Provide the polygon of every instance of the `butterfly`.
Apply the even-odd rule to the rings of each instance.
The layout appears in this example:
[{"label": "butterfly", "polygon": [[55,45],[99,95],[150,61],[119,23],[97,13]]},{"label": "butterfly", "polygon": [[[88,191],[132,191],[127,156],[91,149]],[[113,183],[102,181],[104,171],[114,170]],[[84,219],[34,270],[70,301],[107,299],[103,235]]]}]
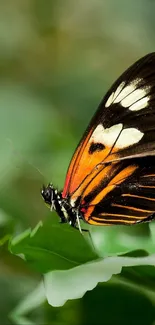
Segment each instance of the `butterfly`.
[{"label": "butterfly", "polygon": [[44,185],[41,193],[44,200],[51,208],[55,210],[59,216],[62,223],[68,222],[71,226],[76,227],[81,231],[80,223],[80,219],[91,225],[131,225],[152,220],[155,215],[155,52],[147,55],[137,61],[122,74],[112,86],[101,102],[76,149],[69,166],[63,190],[59,191],[50,184],[46,187]]}]

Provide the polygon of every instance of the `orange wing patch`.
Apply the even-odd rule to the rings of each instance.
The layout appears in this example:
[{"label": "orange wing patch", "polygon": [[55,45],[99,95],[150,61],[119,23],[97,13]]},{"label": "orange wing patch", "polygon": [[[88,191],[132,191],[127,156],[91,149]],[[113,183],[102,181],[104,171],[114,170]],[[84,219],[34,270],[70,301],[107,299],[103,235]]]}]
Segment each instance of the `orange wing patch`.
[{"label": "orange wing patch", "polygon": [[[116,171],[116,166],[115,169],[111,166],[113,165],[103,165],[101,164],[97,166],[95,165],[96,168],[95,168],[88,174],[80,185],[74,193],[72,194],[71,201],[72,206],[74,206],[74,202],[76,201],[78,197],[84,197],[90,193],[100,183],[104,178],[105,182],[107,178],[108,180],[109,174],[110,176],[113,172],[114,171]],[[118,166],[120,164],[116,163],[115,162],[115,166],[117,165]],[[83,204],[82,200],[81,202],[81,206]]]},{"label": "orange wing patch", "polygon": [[70,187],[72,188],[73,183],[73,179],[76,171],[77,166],[79,166],[79,162],[82,156],[87,144],[92,132],[92,131],[88,133],[88,134],[78,146],[74,154],[72,159],[71,160],[68,170],[65,182],[65,185],[63,190],[62,195],[63,198],[67,197],[68,193],[69,191],[70,193]]},{"label": "orange wing patch", "polygon": [[[77,188],[78,190],[78,186],[82,184],[82,183],[85,179],[87,176],[89,179],[89,174],[92,172],[95,167],[100,168],[98,165],[101,165],[101,170],[102,168],[103,170],[103,162],[107,162],[111,160],[118,159],[119,156],[114,154],[115,153],[120,150],[117,148],[113,148],[106,146],[105,146],[101,143],[97,143],[93,142],[93,137],[91,137],[92,131],[87,135],[87,136],[84,141],[80,144],[72,159],[67,175],[64,188],[62,195],[63,198],[67,197],[68,193],[72,195]],[[84,187],[85,186],[81,186],[81,192]],[[86,186],[89,181],[89,180],[85,183]]]},{"label": "orange wing patch", "polygon": [[[129,224],[129,225],[137,223],[134,221],[136,220],[131,220],[131,216],[129,220],[125,220],[124,223],[121,217],[124,217],[124,215],[115,215],[116,218],[111,220],[110,220],[107,218],[101,218],[93,217],[90,219],[89,219],[88,223],[92,225],[96,225],[97,226],[102,224],[102,225],[106,226],[106,225],[108,226],[113,224],[117,225],[121,224],[120,225],[126,224],[125,225]],[[108,215],[111,216],[111,215],[112,214]]]},{"label": "orange wing patch", "polygon": [[[88,207],[86,212],[84,213],[84,217],[87,222],[90,223],[89,219],[90,219],[94,209],[97,204],[99,204],[100,201],[104,199],[107,194],[111,191],[118,185],[120,184],[126,179],[134,173],[134,171],[139,167],[137,166],[132,165],[125,168],[120,172],[113,178],[111,180],[107,186],[101,191],[99,193],[90,203],[89,207]],[[115,170],[119,165],[120,164],[113,164],[108,167],[111,167],[111,172]],[[101,171],[100,176],[100,182],[102,178],[103,180],[104,174],[103,176]],[[88,194],[91,190],[88,185],[87,190]],[[97,181],[96,186],[98,183]],[[89,185],[92,186],[92,184]],[[96,182],[96,177],[95,180]],[[100,219],[101,221],[101,218]]]},{"label": "orange wing patch", "polygon": [[[92,171],[97,165],[108,157],[111,148],[105,148],[104,150],[93,152],[95,153],[90,154],[89,152],[90,146],[90,142],[88,142],[89,138],[89,134],[88,136],[84,142],[78,149],[74,156],[68,171],[65,183],[65,186],[62,195],[63,199],[67,196],[68,192],[71,194],[77,189],[79,185],[81,185],[85,178],[86,177],[88,177],[86,184],[89,182],[89,175]],[[102,170],[103,169],[103,165],[101,165]],[[81,186],[81,191],[83,188],[83,186]],[[117,160],[118,156],[116,156]]]},{"label": "orange wing patch", "polygon": [[[123,129],[123,124],[119,123],[108,128],[104,128],[102,124],[98,124],[98,125],[94,130],[90,130],[87,135],[78,147],[74,155],[69,168],[63,192],[62,195],[65,199],[68,195],[72,197],[75,191],[80,187],[82,189],[76,193],[76,197],[80,196],[84,188],[89,183],[90,173],[92,173],[91,177],[93,178],[97,172],[92,170],[96,167],[97,169],[101,164],[103,170],[103,164],[106,162],[113,161],[119,159],[119,154],[120,150],[128,147],[140,141],[143,136],[142,132],[135,128],[129,128]],[[72,202],[75,200],[73,198]]]}]

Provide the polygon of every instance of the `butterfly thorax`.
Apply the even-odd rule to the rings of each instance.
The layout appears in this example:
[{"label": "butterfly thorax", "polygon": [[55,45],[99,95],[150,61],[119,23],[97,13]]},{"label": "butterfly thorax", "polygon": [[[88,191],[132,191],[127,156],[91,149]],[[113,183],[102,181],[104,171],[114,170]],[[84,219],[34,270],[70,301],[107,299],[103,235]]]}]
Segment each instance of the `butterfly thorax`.
[{"label": "butterfly thorax", "polygon": [[43,186],[43,188],[41,192],[43,198],[45,202],[50,208],[51,210],[55,210],[59,216],[61,220],[61,223],[68,223],[72,226],[74,227],[76,223],[76,212],[75,208],[73,208],[67,199],[63,199],[62,197],[62,193],[58,191],[52,186],[54,185],[49,184],[47,187]]}]

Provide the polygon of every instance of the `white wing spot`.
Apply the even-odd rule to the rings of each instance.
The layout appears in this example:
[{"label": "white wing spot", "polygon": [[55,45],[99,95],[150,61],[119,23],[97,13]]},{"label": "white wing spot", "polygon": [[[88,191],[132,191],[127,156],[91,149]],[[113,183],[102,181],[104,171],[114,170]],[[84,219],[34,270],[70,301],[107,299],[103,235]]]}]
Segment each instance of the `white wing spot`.
[{"label": "white wing spot", "polygon": [[147,96],[149,92],[151,87],[149,86],[141,88],[138,88],[139,83],[143,80],[139,78],[138,78],[136,79],[126,86],[124,81],[120,84],[114,92],[112,92],[105,104],[105,107],[108,107],[113,104],[119,103],[125,108],[129,108],[129,110],[133,111],[137,111],[142,109],[146,107],[150,98],[151,97]]},{"label": "white wing spot", "polygon": [[[115,91],[116,92],[112,92],[112,93],[109,97],[105,104],[105,107],[109,107],[110,105],[114,103],[118,103],[122,101],[130,94],[135,91],[138,85],[142,80],[143,79],[137,78],[125,87],[125,81],[124,81],[119,85]],[[144,92],[144,89],[143,90]]]},{"label": "white wing spot", "polygon": [[138,111],[146,107],[147,107],[148,103],[148,102],[150,98],[148,95],[147,97],[143,97],[143,98],[139,100],[135,103],[129,107],[129,110],[134,111]]},{"label": "white wing spot", "polygon": [[115,100],[125,85],[125,82],[122,82],[118,87],[115,92],[114,95],[114,100]]},{"label": "white wing spot", "polygon": [[116,140],[120,133],[123,127],[123,124],[121,123],[117,124],[112,126],[113,127],[107,128],[105,129],[102,124],[99,124],[95,130],[94,131],[89,141],[90,143],[92,142],[97,143],[101,143],[106,146],[112,146]]},{"label": "white wing spot", "polygon": [[118,103],[122,101],[125,98],[131,93],[135,90],[138,84],[139,82],[140,84],[141,79],[135,79],[134,81],[129,84],[129,85],[124,88],[116,98],[114,101],[114,103]]},{"label": "white wing spot", "polygon": [[135,128],[129,128],[122,130],[122,131],[119,138],[118,139],[115,145],[115,147],[121,149],[132,145],[139,142],[142,138],[144,134],[144,133]]},{"label": "white wing spot", "polygon": [[113,91],[110,96],[106,102],[105,105],[105,107],[109,107],[113,102],[114,96],[115,93]]},{"label": "white wing spot", "polygon": [[133,85],[129,85],[125,87],[122,91],[117,97],[114,101],[114,103],[118,103],[122,101],[127,96],[134,91],[135,87]]},{"label": "white wing spot", "polygon": [[112,93],[108,99],[105,104],[105,107],[109,107],[114,101],[119,94],[123,88],[125,84],[125,82],[122,82],[117,88],[115,92],[112,92]]},{"label": "white wing spot", "polygon": [[146,95],[147,95],[150,89],[150,87],[146,87],[148,88],[138,89],[134,90],[134,91],[121,101],[121,105],[126,108],[127,107],[131,106],[132,105],[137,102],[137,101],[141,99]]},{"label": "white wing spot", "polygon": [[105,146],[110,147],[112,147],[116,141],[115,147],[120,149],[125,148],[139,142],[142,138],[144,134],[144,133],[139,130],[135,128],[129,128],[123,129],[123,125],[124,124],[120,123],[105,129],[102,124],[99,124],[95,130],[94,131],[89,141],[90,143],[94,142],[95,143],[101,143]]}]

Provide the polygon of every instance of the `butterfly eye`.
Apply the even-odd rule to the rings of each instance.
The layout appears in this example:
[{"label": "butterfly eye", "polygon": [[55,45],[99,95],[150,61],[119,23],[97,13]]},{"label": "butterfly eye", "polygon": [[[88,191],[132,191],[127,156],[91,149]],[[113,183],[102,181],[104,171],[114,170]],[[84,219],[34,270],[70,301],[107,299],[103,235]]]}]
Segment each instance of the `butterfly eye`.
[{"label": "butterfly eye", "polygon": [[41,192],[41,194],[44,200],[47,204],[51,205],[53,197],[53,188],[50,186],[45,187],[44,184]]}]

